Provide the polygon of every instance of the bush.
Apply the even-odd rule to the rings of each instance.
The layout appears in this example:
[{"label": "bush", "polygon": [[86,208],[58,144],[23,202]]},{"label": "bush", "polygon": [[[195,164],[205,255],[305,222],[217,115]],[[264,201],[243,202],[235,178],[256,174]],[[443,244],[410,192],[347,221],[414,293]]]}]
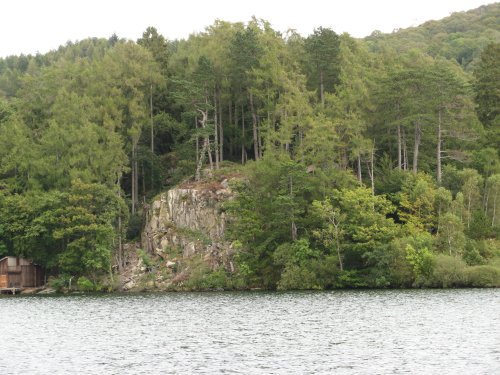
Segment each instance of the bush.
[{"label": "bush", "polygon": [[287,266],[282,274],[277,286],[278,290],[299,290],[320,289],[316,275],[310,269],[296,265],[291,264]]},{"label": "bush", "polygon": [[484,253],[484,245],[482,241],[478,242],[473,240],[468,240],[465,248],[464,253],[462,257],[469,266],[473,266],[485,264],[486,260],[484,258],[480,253]]},{"label": "bush", "polygon": [[359,271],[355,270],[345,270],[339,274],[338,280],[335,286],[339,288],[361,288],[369,286],[365,278],[361,275]]},{"label": "bush", "polygon": [[59,277],[55,278],[50,278],[48,282],[49,286],[54,289],[58,292],[60,292],[69,287],[69,276],[65,275],[60,275]]},{"label": "bush", "polygon": [[216,270],[211,270],[209,266],[200,258],[194,258],[189,261],[186,270],[189,269],[188,278],[183,285],[187,290],[211,290],[232,289],[232,285],[231,280],[226,271],[222,266]]},{"label": "bush", "polygon": [[467,285],[475,287],[500,287],[500,268],[495,267],[490,265],[480,265],[478,266],[468,267],[465,274]]},{"label": "bush", "polygon": [[85,292],[92,292],[97,290],[98,289],[94,283],[87,278],[83,276],[81,276],[77,281],[77,285],[79,290]]},{"label": "bush", "polygon": [[455,257],[441,254],[436,256],[434,262],[434,268],[430,283],[431,286],[441,287],[445,288],[450,287],[466,286],[466,279],[465,275],[466,265],[462,259]]}]

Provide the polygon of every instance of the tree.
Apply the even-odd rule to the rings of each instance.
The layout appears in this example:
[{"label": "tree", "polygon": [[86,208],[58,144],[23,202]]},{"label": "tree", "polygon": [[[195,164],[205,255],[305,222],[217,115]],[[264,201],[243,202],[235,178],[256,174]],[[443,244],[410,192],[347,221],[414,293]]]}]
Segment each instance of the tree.
[{"label": "tree", "polygon": [[345,219],[345,214],[341,214],[339,209],[333,207],[329,197],[323,201],[314,201],[312,205],[318,216],[325,221],[326,225],[323,229],[316,231],[316,235],[324,244],[328,248],[335,248],[340,271],[343,272],[344,269],[343,264],[341,244],[343,237],[343,231],[342,226]]},{"label": "tree", "polygon": [[[259,160],[261,153],[259,139],[258,120],[252,87],[253,85],[252,74],[252,70],[259,66],[259,59],[263,52],[262,48],[260,45],[258,36],[260,32],[255,20],[243,31],[237,31],[230,45],[230,53],[231,65],[230,72],[232,85],[237,90],[238,100],[242,107],[241,115],[243,127],[245,114],[243,108],[243,104],[247,101],[250,112],[252,121],[252,134],[254,154],[254,159]],[[242,129],[243,133],[246,131]]]},{"label": "tree", "polygon": [[157,67],[150,53],[142,47],[131,42],[118,44],[108,53],[104,57],[97,67],[99,82],[95,82],[94,90],[100,91],[101,99],[98,104],[103,110],[104,114],[102,121],[106,122],[105,126],[113,126],[127,141],[127,148],[129,152],[130,168],[131,172],[130,183],[132,214],[134,214],[139,200],[139,177],[138,148],[142,127],[147,123],[148,113],[148,93],[152,75]]},{"label": "tree", "polygon": [[498,62],[500,59],[500,43],[491,43],[481,53],[480,61],[474,71],[475,82],[474,86],[475,92],[476,109],[480,120],[487,127],[493,130],[498,117],[500,113],[500,68]]},{"label": "tree", "polygon": [[308,76],[311,87],[318,90],[320,101],[323,107],[325,103],[325,92],[334,92],[335,87],[338,82],[338,78],[340,70],[339,63],[339,52],[340,44],[338,36],[334,31],[328,28],[318,27],[305,41],[305,48],[308,58],[307,63],[311,65]]},{"label": "tree", "polygon": [[471,227],[470,226],[473,210],[480,208],[481,196],[481,188],[483,179],[476,170],[471,169],[467,168],[460,172],[461,179],[463,182],[461,190],[463,194],[464,198],[464,207],[466,216],[467,228]]},{"label": "tree", "polygon": [[464,226],[460,218],[453,214],[448,212],[441,217],[439,223],[439,228],[440,228],[437,240],[437,246],[443,250],[448,251],[450,256],[454,255],[456,256],[462,254],[465,244]]},{"label": "tree", "polygon": [[106,187],[98,184],[86,184],[79,180],[74,180],[69,191],[63,195],[63,206],[54,212],[52,217],[54,221],[58,223],[52,234],[54,239],[63,241],[64,247],[58,258],[58,265],[61,271],[72,274],[97,276],[108,271],[111,273],[111,264],[115,241],[115,237],[118,233],[115,230],[118,218],[126,219],[126,211],[124,202]]}]

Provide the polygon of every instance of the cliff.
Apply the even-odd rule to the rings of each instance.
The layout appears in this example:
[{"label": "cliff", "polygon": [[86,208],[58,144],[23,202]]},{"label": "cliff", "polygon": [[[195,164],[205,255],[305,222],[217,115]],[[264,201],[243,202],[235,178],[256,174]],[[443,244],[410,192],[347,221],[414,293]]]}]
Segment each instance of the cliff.
[{"label": "cliff", "polygon": [[[230,272],[234,271],[231,245],[223,239],[228,219],[222,204],[233,196],[227,180],[225,178],[220,181],[184,184],[159,195],[152,203],[145,208],[144,225],[141,237],[141,249],[137,251],[137,256],[132,258],[129,266],[122,276],[122,286],[124,290],[137,289],[167,289],[175,286],[189,279],[191,273],[196,272],[194,268],[204,267],[211,272],[223,268]],[[195,266],[193,259],[199,261]]]}]

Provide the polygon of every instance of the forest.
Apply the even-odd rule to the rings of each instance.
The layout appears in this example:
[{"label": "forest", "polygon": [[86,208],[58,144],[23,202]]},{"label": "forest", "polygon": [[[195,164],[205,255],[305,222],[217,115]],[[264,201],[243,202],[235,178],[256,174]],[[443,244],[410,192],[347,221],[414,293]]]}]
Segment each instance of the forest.
[{"label": "forest", "polygon": [[53,275],[77,275],[96,281],[113,277],[114,267],[124,244],[140,236],[143,206],[159,193],[183,181],[203,179],[206,169],[240,175],[232,185],[237,197],[225,206],[232,219],[226,235],[237,250],[235,270],[212,270],[209,276],[224,288],[317,289],[360,287],[500,287],[500,28],[500,2],[388,34],[376,31],[362,40],[320,26],[307,38],[291,30],[283,34],[274,30],[269,22],[255,18],[244,24],[219,21],[184,40],[168,40],[151,26],[135,42],[114,36],[70,42],[48,53],[0,58],[0,255],[20,255],[43,265]]}]

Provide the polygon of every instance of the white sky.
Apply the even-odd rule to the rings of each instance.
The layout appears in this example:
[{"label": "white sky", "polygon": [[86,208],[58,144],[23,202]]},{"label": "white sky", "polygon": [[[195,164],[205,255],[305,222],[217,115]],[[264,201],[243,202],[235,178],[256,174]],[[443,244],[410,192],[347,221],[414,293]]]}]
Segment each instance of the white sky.
[{"label": "white sky", "polygon": [[275,30],[284,31],[291,28],[306,36],[319,26],[330,27],[338,33],[347,32],[355,37],[365,37],[375,30],[390,32],[394,29],[418,25],[428,20],[444,18],[453,12],[469,10],[496,1],[492,0],[249,0],[243,1],[229,0],[27,0],[7,0],[0,3],[0,56],[41,53],[57,48],[69,40],[76,41],[91,37],[108,37],[115,33],[120,37],[135,40],[140,37],[148,26],[153,26],[168,39],[184,39],[194,32],[202,31],[217,19],[233,22],[247,22],[254,16],[269,21]]}]

